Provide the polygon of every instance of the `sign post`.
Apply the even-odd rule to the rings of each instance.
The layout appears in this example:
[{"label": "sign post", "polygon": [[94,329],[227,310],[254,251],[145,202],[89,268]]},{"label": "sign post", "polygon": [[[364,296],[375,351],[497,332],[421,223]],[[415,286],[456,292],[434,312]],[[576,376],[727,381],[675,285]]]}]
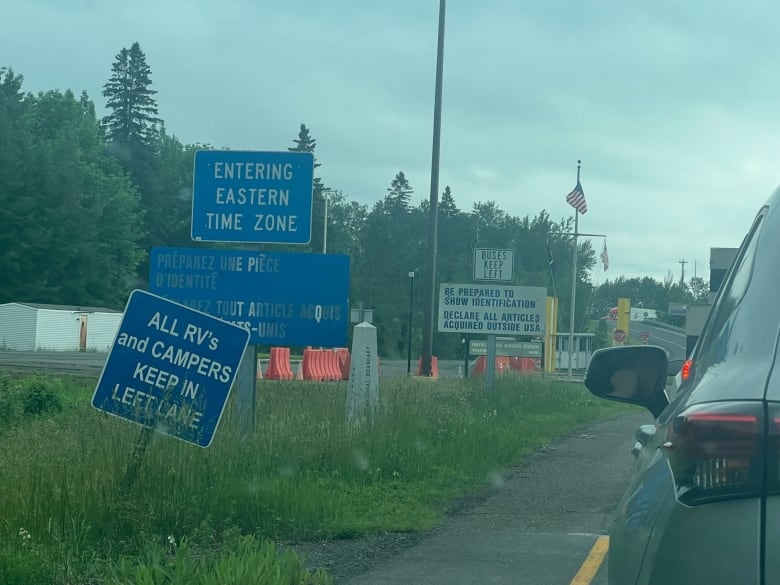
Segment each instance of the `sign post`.
[{"label": "sign post", "polygon": [[496,334],[490,334],[487,336],[486,379],[486,389],[491,390],[493,386],[495,378],[496,347]]},{"label": "sign post", "polygon": [[256,422],[256,393],[257,367],[257,346],[253,344],[248,344],[242,357],[239,367],[236,382],[236,402],[238,406],[238,415],[239,421],[238,425],[244,434],[251,434],[255,432]]}]

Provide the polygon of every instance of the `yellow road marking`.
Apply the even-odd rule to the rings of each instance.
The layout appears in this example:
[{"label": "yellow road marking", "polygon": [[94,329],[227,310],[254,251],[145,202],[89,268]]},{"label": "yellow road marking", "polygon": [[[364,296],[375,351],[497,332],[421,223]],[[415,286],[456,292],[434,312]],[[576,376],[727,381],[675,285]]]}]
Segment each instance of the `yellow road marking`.
[{"label": "yellow road marking", "polygon": [[590,584],[598,571],[608,551],[609,545],[609,540],[608,536],[599,536],[588,555],[577,573],[569,585],[590,585]]}]

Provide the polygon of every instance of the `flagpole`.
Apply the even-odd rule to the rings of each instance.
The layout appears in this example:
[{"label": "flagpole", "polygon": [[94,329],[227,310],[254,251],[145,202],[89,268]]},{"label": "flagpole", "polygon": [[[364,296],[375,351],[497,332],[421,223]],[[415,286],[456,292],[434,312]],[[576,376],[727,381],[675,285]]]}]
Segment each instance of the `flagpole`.
[{"label": "flagpole", "polygon": [[[579,212],[575,207],[575,219],[573,239],[572,281],[570,315],[570,319],[568,351],[568,378],[572,381],[573,359],[574,329],[575,320],[576,292],[577,255],[578,220]],[[578,160],[577,169],[577,185],[579,185],[580,179],[580,170],[581,160]]]}]

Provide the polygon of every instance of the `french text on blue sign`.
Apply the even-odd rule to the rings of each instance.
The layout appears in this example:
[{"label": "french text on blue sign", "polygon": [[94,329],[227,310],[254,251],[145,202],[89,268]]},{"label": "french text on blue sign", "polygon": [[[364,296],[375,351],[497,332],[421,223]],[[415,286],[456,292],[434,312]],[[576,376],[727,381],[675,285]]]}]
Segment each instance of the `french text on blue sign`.
[{"label": "french text on blue sign", "polygon": [[222,414],[241,359],[248,342],[248,332],[214,317],[141,290],[135,290],[130,295],[121,324],[92,398],[92,404],[95,408],[203,447],[211,444]]},{"label": "french text on blue sign", "polygon": [[311,239],[312,193],[314,160],[312,152],[271,152],[200,150],[195,152],[191,235],[193,240],[204,241],[266,243],[307,244]]},{"label": "french text on blue sign", "polygon": [[349,256],[340,254],[307,254],[262,252],[256,251],[157,247],[152,249],[150,263],[150,291],[231,322],[249,331],[251,343],[263,345],[345,347],[347,342],[349,285]]}]

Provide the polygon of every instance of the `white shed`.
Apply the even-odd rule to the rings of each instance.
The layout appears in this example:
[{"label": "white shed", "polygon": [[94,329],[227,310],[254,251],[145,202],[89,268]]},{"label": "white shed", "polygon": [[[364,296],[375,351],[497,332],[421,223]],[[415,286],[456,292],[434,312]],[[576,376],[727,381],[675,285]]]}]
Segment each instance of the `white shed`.
[{"label": "white shed", "polygon": [[0,305],[0,349],[27,351],[88,351],[107,352],[112,345],[123,316],[123,312],[101,307],[88,307],[13,302]]},{"label": "white shed", "polygon": [[556,346],[555,363],[556,369],[563,370],[569,368],[569,360],[571,356],[573,370],[581,370],[585,369],[593,352],[592,346],[594,334],[582,332],[573,334],[574,351],[569,352],[569,333],[556,333]]}]

